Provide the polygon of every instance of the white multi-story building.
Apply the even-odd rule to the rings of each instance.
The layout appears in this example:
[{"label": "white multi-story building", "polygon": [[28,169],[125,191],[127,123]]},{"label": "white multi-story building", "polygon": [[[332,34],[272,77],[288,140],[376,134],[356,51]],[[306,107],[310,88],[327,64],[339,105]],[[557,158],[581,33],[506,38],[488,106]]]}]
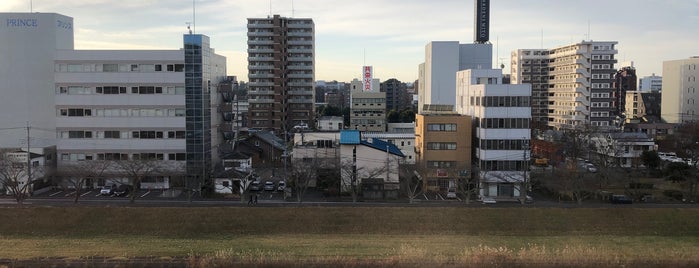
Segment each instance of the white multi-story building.
[{"label": "white multi-story building", "polygon": [[[523,49],[512,53],[512,70],[513,83],[527,83],[525,78],[531,78],[530,83],[538,88],[532,90],[535,94],[532,99],[538,103],[533,103],[537,119],[541,120],[544,116],[542,112],[543,107],[547,108],[546,115],[549,127],[558,128],[570,128],[580,125],[589,124],[593,126],[613,126],[617,103],[613,87],[617,51],[615,47],[616,41],[584,41],[551,49],[546,52],[548,61],[540,61],[540,65],[533,64],[533,53],[540,50]],[[547,81],[534,81],[534,75],[527,77],[525,70],[534,71],[536,66],[540,70],[539,76]],[[546,106],[541,105],[543,95],[547,95]],[[532,52],[532,57],[521,56],[528,51]]]},{"label": "white multi-story building", "polygon": [[413,128],[413,133],[384,132],[362,132],[361,134],[362,140],[380,139],[394,145],[402,152],[405,157],[400,164],[415,164],[415,139],[414,126]]},{"label": "white multi-story building", "polygon": [[654,72],[651,76],[646,76],[639,79],[639,86],[638,90],[641,91],[660,91],[662,88],[662,77],[660,76],[656,76]]},{"label": "white multi-story building", "polygon": [[425,104],[436,104],[455,105],[455,98],[454,91],[456,87],[455,80],[457,70],[458,71],[469,69],[488,69],[492,68],[492,45],[487,43],[461,44],[457,41],[435,41],[428,43],[425,47],[425,62],[419,65],[419,72],[418,113],[422,113]]},{"label": "white multi-story building", "polygon": [[31,133],[31,147],[38,148],[55,146],[56,142],[55,126],[56,128],[54,81],[54,67],[53,62],[59,50],[73,50],[73,18],[53,13],[0,13],[0,92],[4,95],[0,99],[0,125],[4,129],[0,134],[0,148],[13,148],[26,147],[26,131],[23,127],[29,126],[34,129]]},{"label": "white multi-story building", "polygon": [[480,196],[484,199],[508,200],[525,198],[528,182],[527,163],[530,153],[529,142],[531,138],[531,108],[530,104],[531,88],[530,84],[502,84],[502,69],[483,69],[481,70],[465,70],[457,73],[456,110],[459,114],[472,116],[475,132],[473,147],[475,151],[474,168],[477,168],[480,181]]},{"label": "white multi-story building", "polygon": [[531,101],[532,109],[532,128],[543,128],[548,125],[548,118],[549,112],[548,108],[549,96],[548,73],[549,59],[549,50],[545,49],[519,49],[511,52],[511,84],[531,84],[532,88],[532,97]]},{"label": "white multi-story building", "polygon": [[699,120],[699,92],[695,90],[699,88],[699,83],[695,80],[699,74],[697,67],[699,64],[699,55],[688,59],[667,61],[663,62],[662,96],[661,115],[664,120],[669,123],[681,123]]},{"label": "white multi-story building", "polygon": [[[0,124],[13,127],[18,119],[36,129],[31,135],[32,146],[56,146],[57,171],[78,161],[105,160],[154,160],[158,171],[147,175],[139,185],[143,188],[169,188],[173,177],[196,177],[200,183],[218,160],[218,146],[223,140],[223,132],[218,129],[223,116],[219,113],[220,97],[216,89],[218,82],[225,79],[226,70],[225,57],[215,54],[206,36],[190,34],[184,35],[184,49],[174,50],[73,50],[72,18],[56,14],[27,13],[1,13],[2,25],[0,32],[0,58],[3,62],[0,82],[3,92],[8,94],[0,106],[2,114],[13,115],[0,118]],[[98,186],[113,182],[126,183],[127,178],[113,169],[104,173],[104,177],[88,182],[86,186]],[[12,135],[1,135],[3,146],[12,145]]]}]

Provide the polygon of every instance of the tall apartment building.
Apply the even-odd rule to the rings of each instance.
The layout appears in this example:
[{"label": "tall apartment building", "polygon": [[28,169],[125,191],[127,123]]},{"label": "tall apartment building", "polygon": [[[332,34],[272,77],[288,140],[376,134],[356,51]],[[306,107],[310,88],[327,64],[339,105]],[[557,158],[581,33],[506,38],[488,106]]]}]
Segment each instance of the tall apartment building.
[{"label": "tall apartment building", "polygon": [[386,92],[379,92],[379,79],[373,79],[372,90],[364,91],[363,82],[355,78],[350,84],[351,97],[350,104],[350,123],[348,128],[363,131],[375,131],[382,132],[386,131]]},{"label": "tall apartment building", "polygon": [[[593,126],[613,126],[616,119],[617,104],[617,98],[612,87],[615,71],[614,66],[617,61],[614,57],[617,53],[615,41],[582,41],[582,42],[549,49],[547,57],[548,81],[546,81],[548,97],[548,113],[547,118],[549,126],[557,129],[574,127],[578,125],[589,124]],[[527,58],[513,57],[512,62],[513,70],[525,70]],[[518,74],[513,71],[512,76],[512,83],[524,83],[525,73]],[[540,104],[543,93],[542,84],[538,84],[538,100]],[[541,106],[538,105],[538,118],[542,119]],[[516,51],[512,55],[519,55]],[[525,51],[537,51],[535,50],[521,50]]]},{"label": "tall apartment building", "polygon": [[531,103],[532,107],[532,129],[545,129],[548,124],[548,120],[549,110],[548,106],[549,98],[549,87],[548,80],[549,58],[547,49],[519,49],[511,52],[511,71],[510,82],[513,84],[530,84],[532,89]]},{"label": "tall apartment building", "polygon": [[651,76],[646,76],[639,79],[639,86],[638,90],[641,91],[660,91],[662,88],[662,77],[660,76],[656,76],[654,72]]},{"label": "tall apartment building", "polygon": [[380,91],[386,93],[386,111],[395,110],[399,111],[410,107],[410,102],[412,99],[412,95],[408,95],[407,90],[407,85],[404,83],[394,78],[392,78],[385,81],[380,84]]},{"label": "tall apartment building", "polygon": [[662,118],[668,123],[681,123],[699,120],[699,94],[696,90],[699,86],[696,79],[699,74],[697,67],[699,64],[699,56],[695,56],[688,59],[665,61],[663,63],[662,94]]},{"label": "tall apartment building", "polygon": [[435,41],[428,43],[425,47],[425,62],[419,65],[419,69],[418,74],[419,78],[418,105],[418,113],[422,112],[425,105],[430,104],[434,104],[455,105],[456,72],[468,69],[488,69],[492,68],[492,45],[487,43],[461,44],[457,41]]},{"label": "tall apartment building", "polygon": [[306,18],[288,18],[275,15],[273,17],[248,19],[248,63],[249,77],[248,92],[249,101],[248,127],[273,130],[278,134],[285,132],[302,123],[312,125],[314,118],[314,103],[315,97],[314,85],[315,51],[314,24],[312,19]]},{"label": "tall apartment building", "polygon": [[[32,131],[32,145],[55,146],[58,170],[80,161],[103,160],[132,160],[151,159],[158,167],[158,172],[141,183],[141,188],[169,188],[176,178],[190,177],[190,187],[196,187],[204,182],[218,157],[217,147],[223,139],[220,129],[219,95],[216,90],[218,82],[226,76],[226,58],[217,54],[209,47],[208,36],[190,34],[184,35],[184,49],[174,50],[73,50],[72,18],[56,14],[31,13],[1,13],[2,20],[21,20],[16,29],[0,32],[0,42],[8,42],[13,51],[5,51],[5,44],[0,45],[1,68],[27,65],[27,69],[19,68],[20,73],[7,69],[0,74],[0,85],[11,85],[2,89],[29,108],[27,113],[9,103],[0,106],[1,114],[14,114],[20,120],[27,120],[36,131]],[[125,174],[113,172],[89,182],[86,186],[93,187],[116,182],[126,183]],[[1,122],[11,127],[11,121]]]},{"label": "tall apartment building", "polygon": [[637,89],[637,82],[636,69],[632,66],[624,66],[618,70],[614,76],[614,81],[613,85],[614,91],[613,93],[615,97],[614,106],[616,107],[615,116],[624,117],[627,115],[624,115],[626,108],[626,98],[627,92],[636,91]]},{"label": "tall apartment building", "polygon": [[530,153],[529,142],[531,138],[531,108],[530,104],[531,88],[530,84],[502,84],[502,69],[484,69],[482,70],[465,70],[457,73],[457,104],[456,111],[460,114],[467,115],[472,117],[474,131],[474,141],[473,145],[476,165],[480,182],[480,195],[482,199],[507,200],[522,199],[526,197],[528,178],[527,170],[529,166],[528,162]]}]

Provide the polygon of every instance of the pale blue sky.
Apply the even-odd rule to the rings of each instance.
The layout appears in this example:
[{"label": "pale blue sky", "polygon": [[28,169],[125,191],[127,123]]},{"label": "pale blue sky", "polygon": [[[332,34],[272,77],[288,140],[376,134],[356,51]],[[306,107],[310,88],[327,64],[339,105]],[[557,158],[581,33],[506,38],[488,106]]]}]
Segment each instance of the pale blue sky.
[{"label": "pale blue sky", "polygon": [[[509,55],[513,49],[524,48],[548,48],[588,39],[588,21],[591,40],[618,40],[619,62],[633,60],[640,76],[662,73],[662,61],[688,58],[699,54],[699,0],[590,0],[586,1],[536,0],[491,0],[491,41],[494,47],[494,62],[506,64],[505,72],[509,72]],[[359,77],[362,65],[374,65],[374,77],[384,80],[395,77],[402,81],[411,82],[417,79],[418,64],[424,61],[424,45],[431,41],[458,41],[470,44],[473,40],[473,0],[293,0],[293,17],[313,18],[316,26],[316,79],[346,81]],[[1,0],[0,12],[29,12],[31,1],[34,12],[54,12],[73,17],[75,26],[75,49],[180,49],[183,35],[186,31],[186,22],[192,22],[192,0]],[[210,36],[212,45],[218,53],[227,57],[229,75],[235,75],[247,82],[246,41],[246,18],[274,15],[292,16],[292,0],[194,0],[196,4],[196,32]]]}]

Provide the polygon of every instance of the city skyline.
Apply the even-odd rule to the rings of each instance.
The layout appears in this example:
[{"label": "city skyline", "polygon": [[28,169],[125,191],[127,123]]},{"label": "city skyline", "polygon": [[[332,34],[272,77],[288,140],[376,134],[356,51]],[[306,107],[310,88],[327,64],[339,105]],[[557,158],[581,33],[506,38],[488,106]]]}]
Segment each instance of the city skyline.
[{"label": "city skyline", "polygon": [[[423,63],[425,45],[431,41],[457,41],[464,43],[473,43],[473,1],[444,0],[437,4],[418,0],[402,1],[389,0],[377,1],[323,1],[323,5],[311,0],[233,1],[198,0],[190,1],[157,1],[127,0],[116,2],[105,0],[94,1],[68,0],[57,3],[50,1],[11,0],[0,3],[0,12],[29,12],[58,13],[74,18],[75,49],[181,49],[181,34],[187,33],[187,22],[193,22],[193,3],[195,4],[196,24],[192,27],[197,33],[211,36],[211,46],[217,53],[227,57],[229,75],[235,75],[247,82],[247,18],[264,17],[274,13],[287,17],[312,18],[316,26],[316,80],[335,80],[348,82],[361,76],[361,65],[374,65],[374,76],[384,81],[394,77],[406,83],[417,79],[418,64]],[[493,65],[505,64],[504,73],[509,73],[510,54],[514,49],[535,48],[551,48],[585,40],[618,41],[618,63],[633,61],[639,76],[662,75],[662,61],[684,59],[698,55],[699,36],[687,34],[687,26],[699,23],[699,1],[594,1],[582,3],[547,0],[535,2],[502,0],[491,2],[490,41],[493,45]]]}]

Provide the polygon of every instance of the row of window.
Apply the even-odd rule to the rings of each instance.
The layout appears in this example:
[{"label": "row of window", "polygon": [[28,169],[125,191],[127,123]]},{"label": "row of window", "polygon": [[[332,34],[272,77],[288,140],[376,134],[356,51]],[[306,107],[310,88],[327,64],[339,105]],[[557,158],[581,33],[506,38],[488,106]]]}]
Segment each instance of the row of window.
[{"label": "row of window", "polygon": [[107,95],[126,94],[149,94],[184,95],[185,93],[185,87],[181,86],[133,86],[129,87],[125,86],[98,86],[94,87],[72,86],[60,86],[56,89],[58,94],[80,95],[89,94],[103,94]]},{"label": "row of window", "polygon": [[152,153],[138,153],[134,154],[118,153],[62,153],[60,157],[62,161],[79,161],[102,160],[159,160],[182,161],[186,160],[186,153]]},{"label": "row of window", "polygon": [[481,124],[475,127],[487,128],[491,128],[498,129],[498,128],[505,129],[530,129],[530,118],[482,118],[479,123],[478,119],[476,122]]},{"label": "row of window", "polygon": [[524,161],[518,160],[488,160],[484,161],[480,161],[481,169],[483,171],[522,171],[527,166]]},{"label": "row of window", "polygon": [[71,108],[60,108],[58,111],[58,116],[79,117],[89,116],[106,117],[185,117],[185,108],[167,109],[109,109]]},{"label": "row of window", "polygon": [[66,139],[89,139],[93,138],[102,139],[170,139],[185,139],[186,131],[149,131],[145,130],[135,131],[121,131],[117,130],[103,131],[79,130],[72,130],[70,131],[62,131],[58,132],[57,138]]},{"label": "row of window", "polygon": [[449,168],[456,167],[456,161],[427,161],[427,167],[430,168]]},{"label": "row of window", "polygon": [[591,117],[609,117],[609,112],[591,112]]},{"label": "row of window", "polygon": [[592,98],[609,98],[610,96],[610,94],[608,93],[592,93]]},{"label": "row of window", "polygon": [[496,96],[474,97],[472,96],[470,100],[471,105],[489,107],[530,107],[530,96]]},{"label": "row of window", "polygon": [[55,72],[184,72],[184,64],[117,64],[107,63],[105,64],[55,64]]},{"label": "row of window", "polygon": [[529,147],[529,140],[480,140],[480,148],[484,150],[523,150]]},{"label": "row of window", "polygon": [[427,150],[456,150],[457,148],[456,143],[454,142],[428,142],[427,145]]},{"label": "row of window", "polygon": [[453,132],[457,131],[457,125],[455,124],[428,124],[427,126],[427,130],[430,131],[438,131]]},{"label": "row of window", "polygon": [[608,102],[592,102],[591,105],[591,107],[610,107],[610,103]]}]

